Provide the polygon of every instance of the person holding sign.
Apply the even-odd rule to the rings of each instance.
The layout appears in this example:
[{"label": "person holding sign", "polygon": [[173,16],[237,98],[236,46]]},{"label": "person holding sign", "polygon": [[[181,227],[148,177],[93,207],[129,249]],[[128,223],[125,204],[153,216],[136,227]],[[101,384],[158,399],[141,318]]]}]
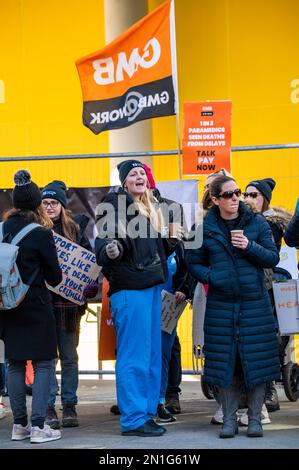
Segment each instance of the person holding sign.
[{"label": "person holding sign", "polygon": [[[0,332],[5,345],[5,354],[8,361],[8,385],[9,397],[14,420],[12,435],[12,440],[17,441],[29,439],[34,443],[41,443],[61,439],[60,431],[51,429],[45,422],[47,402],[49,395],[52,370],[52,361],[57,357],[57,345],[55,323],[50,295],[44,281],[54,287],[62,281],[62,274],[59,264],[54,241],[51,231],[52,224],[42,207],[40,191],[37,185],[32,181],[29,173],[25,170],[20,170],[14,175],[15,186],[13,193],[13,209],[4,215],[3,234],[3,243],[14,243],[18,241],[14,238],[23,232],[24,236],[18,243],[19,249],[17,256],[16,263],[23,282],[30,286],[24,298],[17,307],[6,311],[0,309]],[[25,376],[27,360],[32,360],[35,378],[32,389],[32,404],[31,425],[27,421]],[[24,233],[31,223],[37,224],[30,232]]]},{"label": "person holding sign", "polygon": [[247,437],[262,437],[261,412],[264,400],[266,383],[280,378],[280,369],[278,349],[278,343],[270,301],[264,282],[264,268],[272,268],[279,262],[279,255],[274,243],[269,225],[261,214],[255,214],[240,200],[241,192],[234,179],[226,176],[219,176],[211,183],[210,192],[213,204],[203,222],[203,244],[201,248],[187,250],[187,261],[191,275],[199,281],[209,286],[204,326],[205,359],[204,374],[206,383],[219,386],[219,395],[223,410],[223,425],[220,434],[220,438],[233,438],[238,432],[237,415],[240,399],[240,393],[244,383],[248,394],[248,422]]},{"label": "person holding sign", "polygon": [[98,235],[95,244],[97,261],[110,285],[109,296],[117,342],[116,378],[117,394],[117,401],[121,415],[120,420],[123,436],[144,436],[155,437],[163,435],[166,429],[156,424],[153,418],[156,414],[158,404],[161,379],[161,284],[167,280],[167,258],[175,248],[178,240],[162,238],[161,232],[164,225],[161,210],[147,187],[147,177],[142,162],[135,160],[125,160],[118,165],[119,175],[122,187],[115,193],[108,194],[96,210]]},{"label": "person holding sign", "polygon": [[[182,373],[181,364],[181,348],[176,326],[170,333],[163,330],[163,310],[166,302],[162,301],[162,371],[160,395],[159,403],[157,411],[157,417],[162,422],[173,422],[177,419],[172,415],[180,412],[179,394],[181,391],[180,386]],[[176,310],[178,305],[185,306],[185,299],[189,297],[189,279],[186,264],[184,258],[184,246],[182,242],[178,241],[175,252],[170,255],[167,260],[168,270],[168,277],[166,282],[161,286],[162,292],[171,293],[171,298],[175,301],[174,305]],[[171,218],[171,223],[169,223],[169,235],[173,238],[177,238],[177,232],[181,233],[184,222],[183,210],[182,206],[174,201],[162,197],[157,187],[150,167],[145,164],[144,165],[148,181],[147,185],[156,199],[164,211],[166,206],[164,221]],[[170,209],[170,215],[167,214]],[[174,300],[172,296],[174,293]]]},{"label": "person holding sign", "polygon": [[[188,275],[187,268],[184,258],[184,252],[183,243],[179,242],[174,253],[169,256],[167,261],[168,267],[168,280],[160,287],[165,291],[174,295],[176,305],[182,304],[189,295]],[[163,324],[162,326],[162,371],[159,404],[157,410],[158,419],[162,422],[173,422],[177,420],[165,406],[166,393],[168,386],[169,370],[172,353],[172,350],[177,332],[177,328],[176,325],[171,333],[163,330]]]},{"label": "person holding sign", "polygon": [[[78,375],[78,359],[77,348],[79,340],[79,334],[80,320],[85,311],[85,306],[80,307],[74,303],[54,293],[51,293],[56,321],[56,325],[58,344],[58,351],[61,364],[61,401],[63,408],[62,427],[73,427],[78,426],[78,420],[76,411],[77,399]],[[41,194],[42,204],[48,216],[53,222],[53,228],[54,232],[83,247],[91,252],[91,246],[84,232],[89,220],[85,215],[74,215],[67,207],[66,186],[64,182],[55,180],[44,187]],[[53,362],[53,370],[51,386],[51,393],[49,399],[46,420],[47,424],[53,429],[59,429],[60,425],[58,417],[55,408],[56,393],[55,366]]]}]

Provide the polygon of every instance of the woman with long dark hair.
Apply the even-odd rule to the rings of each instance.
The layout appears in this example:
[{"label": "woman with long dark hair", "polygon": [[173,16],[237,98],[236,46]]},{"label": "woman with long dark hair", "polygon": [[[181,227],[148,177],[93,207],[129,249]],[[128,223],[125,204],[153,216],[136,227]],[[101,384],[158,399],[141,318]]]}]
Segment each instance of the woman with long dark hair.
[{"label": "woman with long dark hair", "polygon": [[[16,185],[13,191],[13,209],[4,215],[3,234],[3,241],[9,243],[32,223],[39,224],[19,242],[19,250],[16,262],[23,282],[30,285],[24,300],[14,309],[7,311],[0,311],[0,328],[5,345],[5,354],[8,361],[8,391],[14,419],[12,439],[18,441],[30,438],[32,443],[41,443],[61,438],[60,431],[53,431],[45,422],[47,403],[50,391],[50,385],[52,369],[52,361],[56,358],[57,346],[55,323],[49,290],[45,285],[45,281],[53,287],[59,284],[63,278],[59,265],[54,241],[51,231],[52,223],[45,213],[41,205],[41,197],[39,188],[31,179],[30,175],[26,170],[21,170],[16,173],[14,180]],[[25,371],[27,360],[32,360],[34,371],[34,383],[32,389],[32,403],[31,426],[28,422],[26,406]]]},{"label": "woman with long dark hair", "polygon": [[[263,214],[267,221],[271,229],[273,238],[278,251],[280,251],[283,237],[287,225],[291,219],[291,213],[285,209],[280,207],[270,206],[273,191],[277,183],[271,178],[265,178],[260,180],[253,180],[246,186],[246,190],[244,194],[245,202],[250,204],[253,210]],[[265,404],[269,412],[273,412],[280,409],[278,395],[274,381],[267,383],[265,399]],[[268,273],[269,282],[268,283],[268,290],[270,297],[274,314],[277,318],[275,307],[274,297],[272,285],[272,276],[273,272],[271,269]],[[280,345],[280,352],[281,362],[283,365],[286,344],[290,338],[284,338]]]},{"label": "woman with long dark hair", "polygon": [[278,263],[279,258],[268,224],[262,216],[254,213],[240,200],[241,192],[234,179],[224,176],[220,176],[212,182],[210,189],[211,198],[214,205],[209,211],[203,223],[203,244],[201,248],[187,251],[187,260],[191,274],[199,281],[209,286],[204,326],[204,353],[205,359],[204,374],[206,382],[219,387],[219,395],[223,410],[223,425],[220,434],[220,438],[232,438],[238,433],[237,415],[240,399],[240,392],[244,383],[248,393],[249,422],[247,433],[247,437],[261,437],[263,433],[261,422],[261,412],[265,394],[265,386],[267,382],[279,378],[280,372],[277,339],[270,301],[264,282],[263,268],[272,267]]},{"label": "woman with long dark hair", "polygon": [[[57,294],[51,293],[56,323],[59,357],[61,364],[61,401],[63,409],[62,418],[62,427],[74,427],[78,426],[78,419],[76,409],[77,402],[78,374],[78,359],[77,348],[79,340],[79,330],[81,317],[85,310],[85,306],[81,307],[62,297]],[[91,246],[85,234],[85,230],[89,220],[85,215],[74,215],[67,207],[66,186],[64,182],[56,180],[44,187],[41,194],[42,202],[43,207],[53,224],[53,230],[57,233],[85,248],[91,252]],[[47,424],[53,429],[59,429],[60,423],[55,409],[56,393],[57,387],[55,373],[55,365],[53,362],[53,371],[51,385],[51,393],[49,399],[46,420]]]}]

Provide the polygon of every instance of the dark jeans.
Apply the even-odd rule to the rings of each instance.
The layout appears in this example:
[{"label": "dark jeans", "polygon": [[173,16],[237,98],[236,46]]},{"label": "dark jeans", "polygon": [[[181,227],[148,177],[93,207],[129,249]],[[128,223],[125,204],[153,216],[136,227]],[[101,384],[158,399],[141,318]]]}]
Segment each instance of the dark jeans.
[{"label": "dark jeans", "polygon": [[166,393],[166,398],[173,396],[177,396],[181,391],[180,386],[182,378],[181,355],[181,348],[179,338],[176,334],[174,341],[174,344],[173,344],[171,357],[169,365],[168,380],[168,385]]},{"label": "dark jeans", "polygon": [[6,392],[6,367],[5,363],[0,363],[0,396]]},{"label": "dark jeans", "polygon": [[[77,331],[71,332],[61,328],[57,327],[57,337],[59,358],[61,363],[61,401],[62,405],[69,404],[77,405],[78,372],[78,358],[77,349],[79,337]],[[55,374],[56,363],[55,359],[52,363],[51,387],[49,400],[48,402],[48,406],[55,406],[57,387],[56,377]]]},{"label": "dark jeans", "polygon": [[[32,426],[38,426],[42,428],[44,423],[50,390],[50,384],[52,369],[52,360],[46,360],[44,361],[32,361],[34,372],[34,382],[32,388],[32,409],[31,422]],[[9,360],[8,373],[8,388],[10,403],[12,410],[15,424],[20,424],[24,426],[27,424],[26,391],[25,383],[26,361],[17,361]]]}]

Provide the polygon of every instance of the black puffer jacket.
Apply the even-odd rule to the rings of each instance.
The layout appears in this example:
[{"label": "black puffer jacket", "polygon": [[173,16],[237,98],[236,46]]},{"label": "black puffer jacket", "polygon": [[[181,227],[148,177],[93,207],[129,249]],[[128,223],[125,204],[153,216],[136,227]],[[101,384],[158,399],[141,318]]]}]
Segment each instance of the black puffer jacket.
[{"label": "black puffer jacket", "polygon": [[[173,252],[174,248],[170,245],[166,239],[161,238],[161,235],[156,233],[156,237],[148,237],[149,231],[154,231],[149,220],[138,212],[137,206],[134,207],[134,202],[132,197],[123,189],[119,189],[118,193],[109,193],[105,198],[102,203],[97,206],[96,213],[98,236],[95,242],[95,249],[98,264],[103,267],[102,271],[104,275],[108,280],[110,285],[109,295],[121,290],[136,290],[145,289],[165,282],[168,273],[167,264],[167,257]],[[114,260],[109,259],[106,254],[106,245],[114,239],[118,240],[120,250],[120,256]],[[138,214],[140,224],[134,225],[136,231],[141,224],[145,229],[145,236],[141,236],[133,237],[129,235],[130,231],[130,225]],[[132,209],[129,215],[127,210],[130,205]]]},{"label": "black puffer jacket", "polygon": [[278,346],[273,315],[268,294],[264,284],[263,268],[275,267],[279,260],[279,255],[272,239],[272,235],[268,224],[262,215],[254,214],[244,203],[240,202],[239,211],[240,217],[238,228],[243,230],[250,243],[245,250],[234,248],[231,243],[230,234],[223,231],[218,208],[214,207],[210,210],[204,221],[203,228],[204,232],[203,245],[198,249],[187,250],[187,261],[191,273],[200,283],[209,284],[204,326],[205,338],[204,342],[205,358],[205,380],[210,383],[225,388],[231,384],[238,350],[243,368],[245,384],[249,390],[259,384],[278,379],[280,372],[279,365]]},{"label": "black puffer jacket", "polygon": [[286,229],[284,239],[288,246],[292,247],[299,246],[299,210],[293,217]]},{"label": "black puffer jacket", "polygon": [[188,268],[185,259],[184,244],[181,242],[177,244],[175,252],[175,259],[177,266],[177,268],[172,280],[173,284],[173,288],[174,292],[178,291],[184,293],[186,296],[186,298],[190,298],[190,279],[191,277],[188,271]]}]

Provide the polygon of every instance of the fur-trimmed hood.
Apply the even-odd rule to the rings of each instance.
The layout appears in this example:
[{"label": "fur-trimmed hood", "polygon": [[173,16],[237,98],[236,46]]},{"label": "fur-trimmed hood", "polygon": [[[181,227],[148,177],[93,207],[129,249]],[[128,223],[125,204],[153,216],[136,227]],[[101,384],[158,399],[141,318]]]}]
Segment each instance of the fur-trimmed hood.
[{"label": "fur-trimmed hood", "polygon": [[263,214],[267,220],[275,224],[284,231],[286,227],[290,221],[292,217],[292,213],[286,209],[285,208],[278,206],[274,206],[276,207],[271,207],[265,212]]},{"label": "fur-trimmed hood", "polygon": [[[267,221],[271,222],[284,232],[285,229],[292,217],[292,213],[285,208],[278,206],[273,206],[275,207],[271,207],[266,211],[263,214]],[[258,213],[259,212],[256,207],[255,203],[251,200],[247,198],[244,202],[254,213]]]}]

